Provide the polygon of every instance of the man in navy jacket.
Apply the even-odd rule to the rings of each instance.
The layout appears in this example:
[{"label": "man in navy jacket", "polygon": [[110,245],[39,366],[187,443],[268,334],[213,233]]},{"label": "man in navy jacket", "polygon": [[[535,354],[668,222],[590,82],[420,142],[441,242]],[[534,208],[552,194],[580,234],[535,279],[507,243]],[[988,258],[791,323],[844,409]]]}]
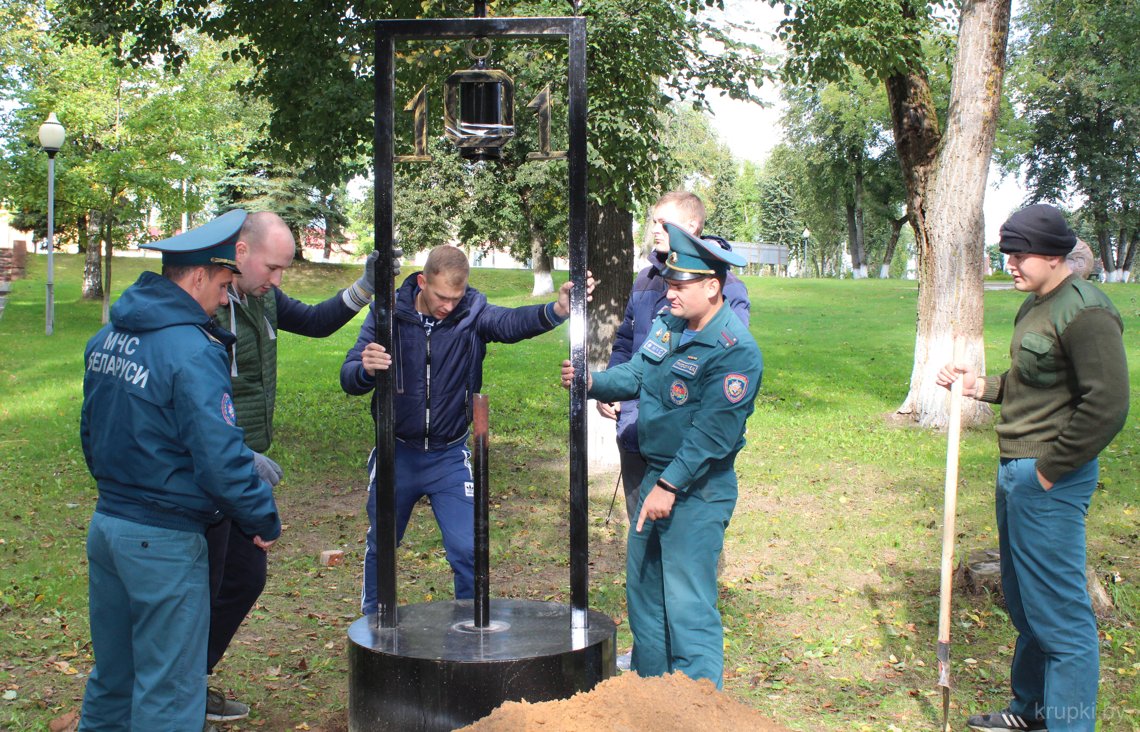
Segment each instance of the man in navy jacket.
[{"label": "man in navy jacket", "polygon": [[[660,273],[669,250],[669,238],[663,224],[667,221],[695,236],[701,236],[706,214],[704,204],[698,196],[686,191],[672,191],[665,194],[656,202],[652,214],[653,249],[650,253],[651,264],[639,272],[634,283],[622,323],[615,337],[608,368],[628,362],[645,341],[651,324],[668,304],[666,297],[667,285]],[[638,489],[646,470],[646,462],[641,454],[637,435],[638,399],[613,404],[597,401],[598,412],[605,417],[616,420],[622,475],[628,519],[633,524],[639,501]],[[728,272],[723,294],[727,304],[747,327],[750,319],[750,303],[746,287],[736,275]],[[727,242],[717,237],[705,237],[727,248]]]},{"label": "man in navy jacket", "polygon": [[[446,555],[454,574],[454,590],[457,600],[474,597],[474,486],[467,440],[469,430],[471,397],[481,389],[483,362],[489,342],[514,343],[547,332],[569,317],[570,281],[560,288],[556,302],[510,309],[489,304],[484,294],[468,286],[469,265],[464,251],[447,245],[432,249],[422,272],[409,276],[397,291],[393,323],[394,353],[388,354],[375,340],[375,313],[364,321],[356,344],[347,354],[340,373],[342,387],[349,395],[362,395],[374,390],[376,370],[388,369],[394,361],[394,395],[397,539],[401,540],[413,508],[420,498],[427,495],[442,534]],[[361,613],[374,614],[377,609],[375,565],[375,450],[369,457],[368,529]],[[375,394],[372,400],[372,416],[378,415]]]},{"label": "man in navy jacket", "polygon": [[[286,222],[274,212],[250,212],[241,227],[235,246],[235,258],[241,273],[231,283],[224,304],[213,311],[216,324],[231,331],[237,340],[228,347],[236,424],[244,430],[245,444],[254,451],[259,473],[274,487],[283,475],[280,466],[265,454],[272,444],[277,378],[277,337],[280,330],[308,337],[328,337],[354,318],[372,296],[375,252],[369,257],[359,280],[322,302],[312,305],[293,299],[281,290],[283,272],[292,265],[296,247],[294,237]],[[247,615],[263,591],[267,578],[267,557],[228,518],[211,527],[206,535],[209,552],[211,601],[207,673],[212,674]],[[208,688],[206,718],[211,721],[234,721],[249,715],[247,704],[226,697],[220,688]]]}]

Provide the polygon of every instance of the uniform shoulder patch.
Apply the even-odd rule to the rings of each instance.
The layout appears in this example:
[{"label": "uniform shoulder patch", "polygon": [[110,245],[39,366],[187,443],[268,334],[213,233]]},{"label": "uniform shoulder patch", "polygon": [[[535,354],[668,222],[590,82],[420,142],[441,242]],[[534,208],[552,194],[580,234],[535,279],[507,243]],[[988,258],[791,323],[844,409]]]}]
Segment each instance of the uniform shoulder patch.
[{"label": "uniform shoulder patch", "polygon": [[641,348],[642,351],[658,360],[662,359],[667,353],[666,347],[659,343],[651,339],[645,341]]},{"label": "uniform shoulder patch", "polygon": [[228,393],[224,393],[221,402],[221,414],[226,423],[232,426],[236,426],[236,415],[233,401],[231,395]]},{"label": "uniform shoulder patch", "polygon": [[748,393],[748,388],[749,380],[746,375],[738,373],[731,373],[725,376],[723,383],[723,388],[726,399],[731,403],[735,404],[741,402]]},{"label": "uniform shoulder patch", "polygon": [[727,330],[722,330],[719,337],[718,342],[726,349],[730,348],[737,344],[739,339]]}]

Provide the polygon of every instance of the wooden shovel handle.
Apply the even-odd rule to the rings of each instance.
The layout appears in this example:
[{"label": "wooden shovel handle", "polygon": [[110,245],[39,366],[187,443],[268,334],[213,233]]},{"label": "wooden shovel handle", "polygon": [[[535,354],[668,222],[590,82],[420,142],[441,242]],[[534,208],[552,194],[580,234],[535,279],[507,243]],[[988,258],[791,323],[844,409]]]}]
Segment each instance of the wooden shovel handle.
[{"label": "wooden shovel handle", "polygon": [[[958,378],[953,383],[950,390],[950,411],[947,431],[948,435],[944,495],[944,505],[938,638],[939,643],[949,643],[951,600],[954,550],[956,534],[955,530],[960,435],[961,427],[962,380]],[[965,355],[965,337],[959,336],[954,340],[953,357],[954,364],[961,363]]]}]

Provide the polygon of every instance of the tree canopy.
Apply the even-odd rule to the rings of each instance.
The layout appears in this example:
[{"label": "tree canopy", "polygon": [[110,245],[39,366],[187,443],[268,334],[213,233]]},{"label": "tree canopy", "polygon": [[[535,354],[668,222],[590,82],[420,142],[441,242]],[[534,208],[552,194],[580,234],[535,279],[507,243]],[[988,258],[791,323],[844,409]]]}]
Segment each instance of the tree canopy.
[{"label": "tree canopy", "polygon": [[1130,270],[1140,218],[1136,202],[1140,192],[1140,70],[1135,62],[1135,40],[1140,32],[1140,16],[1133,1],[1123,0],[1062,0],[1056,1],[1026,0],[1016,21],[1011,56],[1010,90],[1016,117],[1009,121],[1009,134],[1003,136],[1002,159],[1010,169],[1024,170],[1031,200],[1078,204],[1093,234],[1091,244],[1098,250],[1109,279],[1120,278],[1120,270]]},{"label": "tree canopy", "polygon": [[[1000,108],[1011,0],[979,0],[967,3],[919,0],[768,0],[772,6],[782,4],[787,15],[779,30],[790,51],[784,67],[785,78],[816,83],[848,79],[855,68],[867,78],[882,81],[886,89],[895,146],[906,189],[908,218],[914,232],[918,260],[919,296],[915,357],[910,389],[899,410],[926,425],[943,425],[948,414],[944,397],[934,382],[938,369],[950,360],[954,334],[967,336],[967,359],[983,367],[981,288],[985,263],[982,204]],[[945,106],[937,104],[931,82],[931,65],[940,59],[926,49],[953,46],[951,83]],[[965,416],[968,423],[988,417],[986,407],[969,406]],[[955,43],[949,43],[951,29],[956,32]],[[940,119],[939,107],[948,110]]]}]

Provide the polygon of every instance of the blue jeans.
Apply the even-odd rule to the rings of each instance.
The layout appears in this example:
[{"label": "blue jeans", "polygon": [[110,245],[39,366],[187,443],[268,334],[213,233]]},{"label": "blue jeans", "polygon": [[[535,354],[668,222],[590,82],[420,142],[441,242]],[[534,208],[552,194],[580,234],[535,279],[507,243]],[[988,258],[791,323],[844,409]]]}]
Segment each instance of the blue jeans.
[{"label": "blue jeans", "polygon": [[206,701],[206,650],[209,616],[208,566],[206,542],[203,534],[152,527],[98,513],[93,514],[86,545],[89,564],[89,611],[95,666],[86,684],[79,729],[84,731],[131,730],[164,730],[196,732],[202,728]]},{"label": "blue jeans", "polygon": [[1012,712],[1028,717],[1045,717],[1050,732],[1094,731],[1099,669],[1098,633],[1086,585],[1086,516],[1098,476],[1098,463],[1095,459],[1061,477],[1047,492],[1037,479],[1035,458],[1001,459],[997,477],[996,500],[1003,591],[1011,620],[1019,633],[1011,666]]},{"label": "blue jeans", "polygon": [[[397,440],[395,445],[396,469],[396,515],[397,543],[401,542],[413,508],[421,497],[427,496],[440,529],[447,558],[454,575],[454,591],[456,599],[471,599],[474,594],[474,484],[471,466],[471,454],[462,442],[445,449],[426,452],[413,449]],[[375,614],[377,609],[375,554],[376,550],[376,481],[375,449],[369,456],[369,490],[367,508],[370,524],[367,536],[361,609],[363,614]]]}]

